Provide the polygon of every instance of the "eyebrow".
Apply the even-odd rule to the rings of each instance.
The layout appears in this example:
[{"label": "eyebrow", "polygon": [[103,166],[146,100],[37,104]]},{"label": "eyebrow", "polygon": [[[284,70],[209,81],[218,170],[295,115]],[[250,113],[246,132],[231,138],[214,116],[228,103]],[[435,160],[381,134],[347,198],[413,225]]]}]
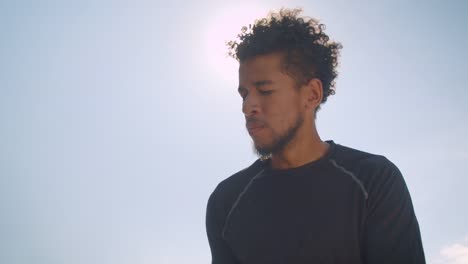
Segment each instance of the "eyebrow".
[{"label": "eyebrow", "polygon": [[253,82],[254,86],[257,86],[255,87],[266,85],[271,84],[274,82],[271,80],[261,80],[259,81]]},{"label": "eyebrow", "polygon": [[[257,88],[262,86],[267,85],[273,84],[273,81],[271,80],[259,80],[261,81],[256,81],[252,83],[256,88],[257,86]],[[238,87],[238,92],[244,91],[247,90],[245,87],[241,86]]]}]

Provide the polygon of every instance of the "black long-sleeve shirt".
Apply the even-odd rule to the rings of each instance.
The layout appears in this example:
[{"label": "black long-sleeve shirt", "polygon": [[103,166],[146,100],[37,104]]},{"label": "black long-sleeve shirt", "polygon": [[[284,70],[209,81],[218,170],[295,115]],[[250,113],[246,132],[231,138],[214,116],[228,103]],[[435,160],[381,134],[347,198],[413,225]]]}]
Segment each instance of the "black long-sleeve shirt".
[{"label": "black long-sleeve shirt", "polygon": [[258,160],[249,167],[222,181],[211,194],[207,205],[206,226],[213,264],[300,264],[356,263],[377,264],[391,263],[396,264],[414,263],[418,264],[425,263],[424,255],[419,228],[408,189],[398,168],[385,157],[360,151],[327,141],[330,145],[329,151],[320,159],[300,167],[283,170],[270,169],[269,162]]}]

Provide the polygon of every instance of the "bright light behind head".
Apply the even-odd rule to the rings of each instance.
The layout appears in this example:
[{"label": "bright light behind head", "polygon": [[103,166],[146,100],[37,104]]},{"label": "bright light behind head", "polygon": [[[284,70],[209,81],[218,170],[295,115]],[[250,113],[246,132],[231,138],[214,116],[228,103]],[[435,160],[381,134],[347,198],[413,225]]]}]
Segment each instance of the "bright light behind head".
[{"label": "bright light behind head", "polygon": [[237,38],[237,35],[241,33],[241,28],[250,24],[253,25],[255,20],[265,17],[268,13],[268,9],[253,5],[237,4],[229,5],[213,10],[213,15],[210,21],[206,32],[205,41],[205,47],[204,58],[206,59],[206,63],[210,68],[210,72],[217,76],[211,76],[213,77],[236,85],[238,78],[238,62],[233,58],[227,55],[228,53],[228,49],[226,42]]}]

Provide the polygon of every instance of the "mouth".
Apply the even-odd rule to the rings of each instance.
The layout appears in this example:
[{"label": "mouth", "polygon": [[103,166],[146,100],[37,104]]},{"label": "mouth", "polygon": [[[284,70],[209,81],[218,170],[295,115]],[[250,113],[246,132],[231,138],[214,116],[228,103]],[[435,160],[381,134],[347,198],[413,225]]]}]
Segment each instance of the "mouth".
[{"label": "mouth", "polygon": [[261,132],[264,128],[263,126],[249,126],[247,127],[248,133],[252,136],[254,136]]},{"label": "mouth", "polygon": [[246,126],[247,130],[251,137],[254,137],[260,133],[266,127],[264,122],[258,119],[254,118],[246,118]]}]

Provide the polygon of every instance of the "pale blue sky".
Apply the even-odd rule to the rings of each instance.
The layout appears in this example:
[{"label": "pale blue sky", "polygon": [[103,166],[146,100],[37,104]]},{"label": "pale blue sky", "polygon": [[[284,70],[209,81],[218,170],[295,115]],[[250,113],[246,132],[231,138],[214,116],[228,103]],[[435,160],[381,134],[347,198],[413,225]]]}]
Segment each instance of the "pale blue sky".
[{"label": "pale blue sky", "polygon": [[236,94],[237,74],[234,61],[224,58],[222,43],[226,34],[241,27],[248,17],[282,7],[303,7],[306,15],[318,18],[324,23],[331,38],[343,44],[336,95],[330,98],[318,115],[318,128],[323,139],[331,139],[340,144],[387,156],[401,169],[409,186],[420,225],[428,263],[462,263],[450,249],[468,253],[468,199],[466,169],[468,158],[467,86],[465,82],[468,63],[467,4],[462,1],[266,1],[246,1],[228,5],[213,1],[186,2],[178,1],[149,1],[1,1],[0,6],[0,210],[0,263],[23,264],[86,264],[209,263],[210,257],[204,223],[206,200],[218,182],[250,164],[255,159],[243,122],[240,97]]}]

